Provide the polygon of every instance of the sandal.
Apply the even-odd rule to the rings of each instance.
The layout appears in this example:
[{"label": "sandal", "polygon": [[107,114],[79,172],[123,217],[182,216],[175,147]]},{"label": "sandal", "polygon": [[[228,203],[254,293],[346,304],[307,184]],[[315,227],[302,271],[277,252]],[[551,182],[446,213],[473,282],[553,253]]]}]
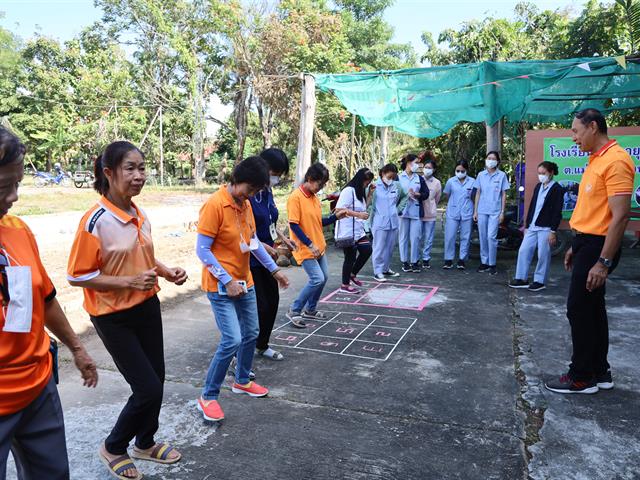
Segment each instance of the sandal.
[{"label": "sandal", "polygon": [[[157,463],[166,464],[172,464],[177,462],[183,457],[174,447],[164,443],[157,443],[150,453],[141,450],[134,446],[131,455],[135,459],[152,461]],[[169,458],[169,453],[174,451],[179,455],[174,458]]]},{"label": "sandal", "polygon": [[280,361],[284,359],[284,356],[281,352],[268,348],[263,350],[258,350],[259,355],[274,361]]},{"label": "sandal", "polygon": [[[105,456],[101,448],[99,451],[99,457],[101,462],[107,467],[110,474],[114,477],[120,480],[140,480],[144,477],[138,470],[128,454],[124,454],[111,461]],[[121,474],[129,469],[135,469],[137,472],[137,476],[133,477],[123,475]]]}]

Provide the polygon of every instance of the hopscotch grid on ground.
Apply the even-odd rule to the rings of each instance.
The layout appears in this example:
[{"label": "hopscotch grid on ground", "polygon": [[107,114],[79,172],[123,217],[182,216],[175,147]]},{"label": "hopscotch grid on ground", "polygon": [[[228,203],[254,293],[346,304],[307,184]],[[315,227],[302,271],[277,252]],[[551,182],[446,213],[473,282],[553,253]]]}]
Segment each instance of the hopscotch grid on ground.
[{"label": "hopscotch grid on ground", "polygon": [[[320,300],[321,303],[345,304],[399,309],[417,311],[422,311],[438,290],[439,287],[419,285],[388,282],[383,283],[364,281],[363,284],[364,293],[352,294],[342,292],[338,288]],[[418,296],[418,302],[412,305],[410,301],[402,300],[408,294],[413,292],[424,293],[422,297]],[[392,292],[393,296],[391,299],[384,299],[384,291]],[[375,297],[378,297],[378,301],[374,303]]]},{"label": "hopscotch grid on ground", "polygon": [[[372,360],[386,361],[418,320],[416,318],[334,311],[324,311],[330,315],[328,319],[320,321],[318,327],[312,319],[308,323],[316,327],[308,331],[303,330],[291,331],[287,327],[291,324],[290,320],[272,330],[275,334],[271,341],[278,346],[297,349]],[[376,335],[389,336],[395,332],[403,334],[392,343],[366,339],[361,338],[366,332],[370,333],[377,330]],[[328,326],[332,327],[337,326],[336,332],[351,334],[358,332],[353,338],[346,336],[324,335],[319,331]],[[379,320],[383,321],[388,318],[387,322],[411,321],[406,327],[399,327],[375,324]],[[338,319],[342,316],[348,316],[365,321],[371,318],[373,319],[367,323],[345,322]],[[359,355],[347,351],[354,346],[362,346],[363,350],[372,353],[369,355]],[[305,341],[309,343],[320,340],[320,345],[334,347],[338,347],[340,351],[328,349],[317,348],[313,345],[306,345]],[[354,327],[362,328],[359,332]],[[341,345],[340,342],[345,342],[346,346]],[[280,334],[286,334],[286,337],[281,337]],[[387,352],[386,347],[392,347]]]}]

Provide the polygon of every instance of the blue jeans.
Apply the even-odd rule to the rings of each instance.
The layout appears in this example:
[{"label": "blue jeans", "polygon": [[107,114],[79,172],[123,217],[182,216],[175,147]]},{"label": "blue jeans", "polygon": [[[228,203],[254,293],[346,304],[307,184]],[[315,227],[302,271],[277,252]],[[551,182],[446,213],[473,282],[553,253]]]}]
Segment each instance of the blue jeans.
[{"label": "blue jeans", "polygon": [[249,374],[252,364],[256,342],[259,332],[259,326],[255,290],[251,287],[246,295],[233,299],[215,292],[208,292],[207,296],[211,304],[217,326],[221,335],[220,341],[207,373],[202,394],[203,399],[208,400],[217,399],[223,382],[232,359],[237,352],[236,383],[245,384],[249,382]]},{"label": "blue jeans", "polygon": [[422,261],[430,261],[431,257],[431,251],[433,243],[436,221],[432,219],[432,221],[422,221],[423,233],[423,237],[424,247],[422,253]]},{"label": "blue jeans", "polygon": [[315,312],[317,308],[317,304],[328,279],[328,263],[324,254],[317,259],[307,259],[302,262],[302,266],[309,278],[309,280],[303,288],[296,299],[291,306],[291,310],[296,313],[301,313],[303,309],[309,312]]}]

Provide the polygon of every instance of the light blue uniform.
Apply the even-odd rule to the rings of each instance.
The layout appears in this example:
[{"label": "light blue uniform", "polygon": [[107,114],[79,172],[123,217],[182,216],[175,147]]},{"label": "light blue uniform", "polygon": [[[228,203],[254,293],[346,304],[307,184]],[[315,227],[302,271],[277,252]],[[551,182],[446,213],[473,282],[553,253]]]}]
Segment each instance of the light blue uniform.
[{"label": "light blue uniform", "polygon": [[[400,218],[399,235],[399,245],[401,262],[417,263],[419,259],[422,234],[422,223],[420,211],[420,201],[412,198],[408,197]],[[420,175],[412,172],[411,177],[404,170],[399,176],[399,182],[406,195],[411,188],[415,192],[420,192]]]},{"label": "light blue uniform", "polygon": [[459,259],[463,261],[467,259],[468,255],[473,219],[473,202],[471,195],[475,179],[468,176],[461,182],[455,175],[447,181],[443,193],[448,195],[448,200],[446,212],[445,231],[445,238],[444,261],[453,261],[455,253],[456,238],[459,232],[460,238]]},{"label": "light blue uniform", "polygon": [[535,225],[537,219],[544,204],[546,197],[555,181],[551,180],[545,187],[541,184],[536,201],[534,214],[530,226],[526,231],[518,255],[516,273],[515,278],[527,281],[530,264],[537,247],[538,255],[538,259],[534,275],[533,281],[543,284],[546,283],[551,258],[550,245],[548,240],[551,229],[550,227],[540,227]]},{"label": "light blue uniform", "polygon": [[373,250],[372,259],[374,275],[382,274],[389,270],[391,260],[398,236],[398,232],[400,220],[398,216],[397,207],[400,200],[404,195],[400,184],[396,181],[389,186],[385,185],[383,181],[379,180],[375,183],[376,187],[374,191],[370,208],[370,215],[369,219],[373,236]]},{"label": "light blue uniform", "polygon": [[478,204],[478,226],[480,242],[480,249],[481,263],[486,265],[495,266],[497,257],[497,234],[500,221],[499,219],[502,208],[502,192],[508,190],[510,186],[505,173],[497,169],[492,175],[486,170],[479,173],[474,185],[480,192],[480,196]]}]

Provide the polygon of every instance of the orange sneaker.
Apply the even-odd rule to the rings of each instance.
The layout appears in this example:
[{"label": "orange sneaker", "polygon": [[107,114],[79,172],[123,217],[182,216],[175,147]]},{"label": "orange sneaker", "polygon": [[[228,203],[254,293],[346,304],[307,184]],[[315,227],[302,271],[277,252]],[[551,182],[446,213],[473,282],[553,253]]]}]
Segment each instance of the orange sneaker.
[{"label": "orange sneaker", "polygon": [[214,421],[219,421],[224,419],[224,414],[217,400],[204,400],[201,396],[198,399],[198,408],[202,413],[205,420]]},{"label": "orange sneaker", "polygon": [[252,381],[251,381],[246,385],[242,385],[235,382],[232,386],[232,393],[245,393],[253,397],[263,397],[267,395],[269,391],[267,388],[263,387]]}]

